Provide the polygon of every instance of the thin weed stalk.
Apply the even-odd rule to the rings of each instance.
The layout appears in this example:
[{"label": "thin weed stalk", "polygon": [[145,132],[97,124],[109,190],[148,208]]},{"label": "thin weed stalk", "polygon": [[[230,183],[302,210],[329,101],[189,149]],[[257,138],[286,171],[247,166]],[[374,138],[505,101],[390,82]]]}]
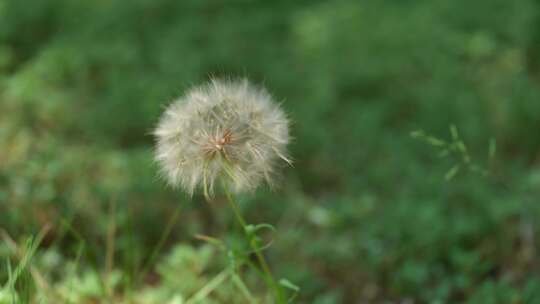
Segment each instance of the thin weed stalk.
[{"label": "thin weed stalk", "polygon": [[236,221],[240,225],[247,240],[252,250],[255,255],[264,275],[267,284],[273,292],[276,303],[286,303],[283,293],[280,287],[275,279],[265,258],[261,251],[255,233],[251,232],[246,221],[242,215],[239,207],[229,190],[227,185],[225,183],[223,187],[226,195],[227,200],[235,216]]}]

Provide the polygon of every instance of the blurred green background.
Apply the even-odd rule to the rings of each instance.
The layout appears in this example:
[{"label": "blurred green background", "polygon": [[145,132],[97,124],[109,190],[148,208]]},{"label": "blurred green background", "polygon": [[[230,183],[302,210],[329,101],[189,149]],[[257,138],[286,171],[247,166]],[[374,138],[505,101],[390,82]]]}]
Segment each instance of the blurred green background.
[{"label": "blurred green background", "polygon": [[[301,287],[298,303],[540,303],[539,212],[537,199],[540,193],[540,2],[536,0],[484,0],[470,1],[384,0],[344,1],[168,0],[0,0],[0,225],[5,231],[0,250],[0,259],[18,261],[7,239],[19,244],[48,224],[50,228],[35,256],[36,268],[59,293],[77,292],[75,303],[101,303],[95,275],[110,266],[118,283],[112,297],[124,297],[127,285],[142,298],[187,297],[220,271],[224,257],[193,236],[200,233],[227,239],[235,221],[222,198],[208,204],[200,197],[191,198],[167,188],[159,178],[152,158],[153,140],[151,132],[165,106],[192,86],[206,81],[212,76],[246,77],[267,87],[293,119],[291,153],[295,160],[294,168],[287,168],[278,191],[260,190],[257,194],[241,197],[242,208],[251,222],[267,222],[276,225],[275,242],[266,253],[275,272]],[[488,177],[461,169],[451,181],[444,178],[457,159],[438,157],[438,149],[411,138],[410,132],[419,129],[449,141],[451,124],[456,124],[474,162],[490,171]],[[133,279],[152,253],[176,207],[182,208],[163,250],[142,282]],[[224,287],[204,303],[244,303]],[[108,265],[105,250],[114,225],[114,264]],[[498,143],[494,161],[488,162],[488,147],[492,137]],[[69,289],[63,280],[72,270],[77,281]],[[7,267],[1,266],[0,279],[7,280]]]}]

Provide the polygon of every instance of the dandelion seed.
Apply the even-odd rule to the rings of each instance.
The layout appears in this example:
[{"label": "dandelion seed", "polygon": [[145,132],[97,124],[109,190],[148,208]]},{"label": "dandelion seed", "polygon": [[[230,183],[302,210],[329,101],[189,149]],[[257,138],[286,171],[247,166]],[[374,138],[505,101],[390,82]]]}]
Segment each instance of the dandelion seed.
[{"label": "dandelion seed", "polygon": [[202,190],[206,196],[213,194],[216,182],[221,180],[236,193],[254,190],[263,180],[271,184],[280,163],[291,163],[286,152],[286,146],[289,141],[288,121],[285,115],[266,90],[252,86],[247,80],[231,81],[213,80],[209,83],[192,89],[169,106],[162,116],[154,133],[157,140],[155,159],[160,164],[162,173],[171,185],[180,187],[192,195],[198,189]]}]

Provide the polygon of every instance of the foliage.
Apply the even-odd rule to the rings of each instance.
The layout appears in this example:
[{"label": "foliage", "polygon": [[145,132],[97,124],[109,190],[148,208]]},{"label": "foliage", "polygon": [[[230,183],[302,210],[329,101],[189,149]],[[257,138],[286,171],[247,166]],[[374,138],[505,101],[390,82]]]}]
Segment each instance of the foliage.
[{"label": "foliage", "polygon": [[[224,239],[229,246],[239,246],[242,232],[224,235],[234,221],[222,198],[208,205],[200,196],[192,200],[163,186],[152,160],[152,131],[164,106],[192,85],[215,75],[245,76],[268,87],[294,121],[292,154],[295,160],[276,192],[263,191],[240,199],[242,210],[255,222],[277,223],[272,250],[265,252],[274,271],[302,288],[296,302],[321,304],[410,300],[416,303],[534,303],[539,301],[538,242],[540,167],[540,118],[540,31],[540,6],[536,0],[425,1],[353,0],[324,1],[194,0],[73,1],[65,0],[0,0],[0,226],[24,249],[27,235],[38,235],[44,226],[50,227],[33,256],[32,264],[45,278],[45,282],[74,301],[106,301],[132,292],[134,298],[182,303],[219,274],[228,262],[214,257],[211,248],[192,236],[202,233]],[[409,133],[418,129],[448,143],[456,142],[448,132],[449,125],[455,125],[470,157],[490,174],[460,170],[444,180],[457,158],[439,158],[440,147],[429,148],[410,138]],[[0,255],[12,268],[0,266],[0,283],[9,282],[10,275],[24,260],[4,239]],[[238,303],[240,294],[225,284],[207,297],[208,303]],[[183,209],[155,262],[150,258],[178,204]],[[247,283],[257,299],[265,297],[255,278],[248,277]],[[37,296],[29,276],[22,276],[29,296]],[[13,288],[0,290],[0,302],[13,297]],[[492,137],[497,141],[497,152],[492,161],[488,157]],[[110,291],[100,285],[105,273],[110,273]],[[148,274],[138,279],[149,260],[152,267]]]}]

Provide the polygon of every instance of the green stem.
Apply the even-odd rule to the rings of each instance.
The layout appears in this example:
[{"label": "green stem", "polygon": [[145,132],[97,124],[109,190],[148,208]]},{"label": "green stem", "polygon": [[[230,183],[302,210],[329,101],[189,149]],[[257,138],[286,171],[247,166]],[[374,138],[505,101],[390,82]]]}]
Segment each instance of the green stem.
[{"label": "green stem", "polygon": [[207,298],[210,293],[211,293],[217,288],[226,280],[229,278],[230,273],[228,269],[225,269],[210,281],[204,286],[194,295],[185,302],[187,304],[198,303]]},{"label": "green stem", "polygon": [[224,185],[224,190],[228,201],[237,221],[241,226],[252,250],[253,250],[266,278],[267,283],[275,293],[275,297],[276,303],[285,303],[283,295],[281,289],[278,284],[273,275],[266,260],[260,250],[258,246],[256,237],[254,233],[250,233],[247,228],[247,222],[243,217],[241,213],[238,205],[233,198],[227,186],[228,185]]}]

